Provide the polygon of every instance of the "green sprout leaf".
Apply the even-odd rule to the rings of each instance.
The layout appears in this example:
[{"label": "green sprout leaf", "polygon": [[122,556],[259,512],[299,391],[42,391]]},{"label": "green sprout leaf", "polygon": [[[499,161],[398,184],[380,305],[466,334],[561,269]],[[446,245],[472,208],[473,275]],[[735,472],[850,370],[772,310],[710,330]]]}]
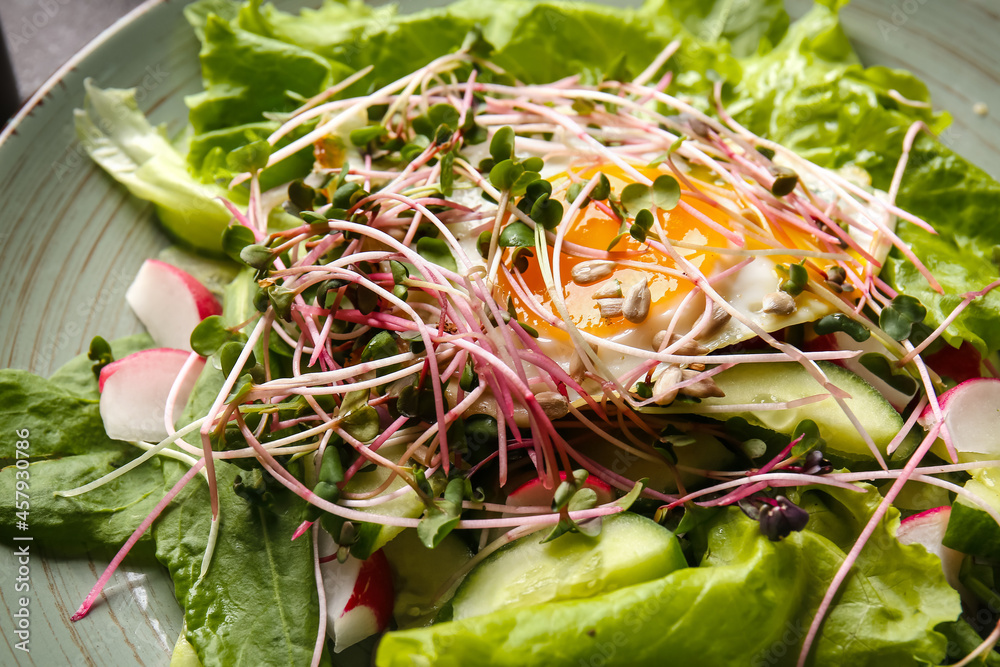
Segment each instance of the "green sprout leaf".
[{"label": "green sprout leaf", "polygon": [[267,269],[273,261],[274,257],[272,250],[264,245],[255,244],[251,244],[246,246],[238,253],[241,260],[251,267],[260,271]]},{"label": "green sprout leaf", "polygon": [[592,190],[590,196],[591,199],[599,201],[605,200],[611,195],[611,188],[610,183],[606,175],[600,172],[597,183]]},{"label": "green sprout leaf", "polygon": [[918,299],[908,295],[898,295],[891,303],[882,310],[879,319],[879,325],[889,336],[898,341],[904,340],[910,337],[914,325],[922,322],[926,314],[926,309]]},{"label": "green sprout leaf", "polygon": [[652,188],[652,200],[654,205],[661,210],[671,210],[676,207],[680,200],[681,194],[680,186],[678,182],[673,176],[667,175],[660,175],[654,182]]},{"label": "green sprout leaf", "polygon": [[390,268],[393,278],[394,284],[399,285],[406,279],[409,277],[409,270],[404,264],[396,260],[389,260]]},{"label": "green sprout leaf", "polygon": [[783,197],[793,192],[798,183],[799,178],[796,172],[786,167],[779,166],[771,167],[771,172],[775,179],[771,187],[771,193],[777,197]]},{"label": "green sprout leaf", "polygon": [[344,472],[340,454],[338,448],[330,443],[324,451],[323,456],[318,477],[319,480],[328,484],[334,485],[344,481]]},{"label": "green sprout leaf", "polygon": [[836,332],[844,332],[857,342],[862,342],[870,338],[871,332],[862,324],[852,319],[848,316],[842,313],[836,313],[825,316],[813,324],[814,332],[818,335],[824,335]]},{"label": "green sprout leaf", "polygon": [[535,201],[531,208],[530,217],[549,231],[555,230],[561,222],[564,211],[562,203],[557,200],[550,199],[549,194],[542,194]]},{"label": "green sprout leaf", "polygon": [[455,527],[460,520],[466,484],[464,479],[457,478],[449,481],[444,493],[444,497],[434,501],[433,505],[428,508],[426,513],[418,525],[417,532],[422,543],[428,548],[434,549]]},{"label": "green sprout leaf", "polygon": [[533,156],[524,160],[523,165],[526,170],[532,172],[540,172],[544,166],[544,161],[541,157]]},{"label": "green sprout leaf", "polygon": [[454,180],[454,171],[455,151],[454,149],[444,154],[441,159],[441,172],[440,181],[442,194],[446,196],[451,196],[453,192]]},{"label": "green sprout leaf", "polygon": [[227,167],[234,172],[244,172],[255,173],[265,168],[271,153],[271,146],[266,140],[258,140],[231,151],[226,158]]},{"label": "green sprout leaf", "polygon": [[793,297],[801,294],[808,282],[808,272],[802,264],[792,264],[787,267],[788,274],[788,278],[781,283],[780,289]]},{"label": "green sprout leaf", "polygon": [[815,422],[807,419],[799,422],[792,434],[793,440],[802,435],[800,442],[793,447],[792,454],[798,456],[815,449],[821,451],[825,450],[826,442],[821,436],[819,428]]},{"label": "green sprout leaf", "polygon": [[477,240],[477,246],[480,254],[484,259],[488,257],[493,234],[491,230],[487,230],[482,232],[481,232]]},{"label": "green sprout leaf", "polygon": [[234,334],[226,328],[222,317],[218,315],[212,315],[201,321],[193,330],[190,337],[190,343],[193,350],[203,357],[208,357],[216,353],[225,344],[233,340]]},{"label": "green sprout leaf", "polygon": [[454,272],[457,271],[457,264],[453,255],[446,242],[440,239],[427,237],[421,237],[417,242],[416,247],[418,254],[425,259],[444,268]]},{"label": "green sprout leaf", "polygon": [[341,422],[343,429],[353,437],[362,442],[368,442],[375,439],[380,433],[379,415],[375,408],[366,405],[351,411]]},{"label": "green sprout leaf", "polygon": [[[362,363],[384,359],[397,355],[399,351],[398,345],[392,335],[387,331],[381,331],[370,340],[363,350],[360,359]],[[380,377],[386,374],[399,370],[400,365],[393,365],[377,369],[376,373],[376,377]]]},{"label": "green sprout leaf", "polygon": [[88,352],[88,358],[95,363],[92,366],[92,370],[95,376],[99,378],[101,371],[105,366],[114,361],[114,356],[110,345],[102,336],[95,336],[91,341]]},{"label": "green sprout leaf", "polygon": [[[501,190],[511,190],[515,184],[524,172],[524,167],[510,159],[501,161],[497,162],[494,167],[490,170],[489,179],[494,186]],[[528,172],[536,175],[535,172]]]},{"label": "green sprout leaf", "polygon": [[495,163],[500,163],[512,158],[514,150],[515,134],[513,130],[510,126],[505,126],[500,128],[496,131],[490,144],[490,153]]},{"label": "green sprout leaf", "polygon": [[349,138],[352,144],[359,147],[365,146],[374,141],[380,140],[388,135],[388,129],[381,125],[374,125],[361,128],[350,131]]},{"label": "green sprout leaf", "polygon": [[621,202],[625,209],[630,215],[635,216],[640,210],[650,208],[653,204],[653,197],[651,188],[640,183],[630,183],[624,187],[621,193]]},{"label": "green sprout leaf", "polygon": [[228,227],[223,231],[222,238],[222,247],[225,254],[235,261],[241,261],[241,253],[244,248],[255,243],[254,233],[249,228],[239,224],[235,224]]},{"label": "green sprout leaf", "polygon": [[500,247],[508,248],[515,247],[534,247],[534,232],[529,226],[518,220],[507,225],[501,232],[498,243]]},{"label": "green sprout leaf", "polygon": [[[244,350],[244,343],[236,341],[230,341],[221,346],[218,352],[220,364],[223,372],[227,377],[231,375],[236,366],[240,356]],[[256,363],[255,355],[251,352],[244,364],[240,367],[239,374],[241,375]]]},{"label": "green sprout leaf", "polygon": [[267,288],[267,296],[277,315],[282,319],[289,320],[291,316],[291,306],[294,300],[294,291],[279,285],[273,285]]}]

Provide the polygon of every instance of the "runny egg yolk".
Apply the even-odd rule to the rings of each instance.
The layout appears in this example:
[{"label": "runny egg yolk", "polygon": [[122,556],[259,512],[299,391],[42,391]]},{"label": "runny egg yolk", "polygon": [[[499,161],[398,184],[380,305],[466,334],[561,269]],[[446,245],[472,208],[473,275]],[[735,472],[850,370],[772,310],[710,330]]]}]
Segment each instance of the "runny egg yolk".
[{"label": "runny egg yolk", "polygon": [[[612,246],[606,258],[617,263],[611,274],[588,284],[577,284],[571,277],[572,269],[581,262],[592,261],[595,257],[582,257],[572,251],[573,244],[604,253],[621,232],[622,222],[605,202],[592,202],[576,214],[565,233],[564,247],[559,259],[563,295],[570,319],[577,328],[603,338],[611,338],[637,327],[622,316],[602,317],[595,294],[619,281],[623,293],[645,277],[651,294],[649,317],[653,322],[676,305],[693,287],[671,256],[632,238],[627,232],[631,217],[626,223],[626,233]],[[722,233],[680,206],[668,211],[657,210],[656,215],[668,239],[695,246],[728,247],[733,246]],[[502,304],[512,301],[518,320],[536,328],[546,338],[565,339],[566,334],[549,324],[532,306],[529,299],[522,298],[502,274],[496,287]],[[536,258],[531,258],[525,271],[520,273],[520,290],[529,292],[538,303],[558,318],[560,313],[547,290]],[[587,182],[598,170],[607,176],[615,193],[636,180],[620,167],[606,164],[577,172],[577,181]],[[707,276],[719,270],[720,255],[709,251],[677,247],[676,251]],[[732,227],[730,213],[688,194],[682,194],[682,200],[709,219],[728,229]],[[565,173],[549,178],[553,186],[552,198],[560,200],[567,208],[566,195],[571,180]],[[651,180],[665,173],[657,169],[636,168]],[[656,231],[650,231],[649,238],[657,239]],[[550,263],[554,250],[549,247]]]}]

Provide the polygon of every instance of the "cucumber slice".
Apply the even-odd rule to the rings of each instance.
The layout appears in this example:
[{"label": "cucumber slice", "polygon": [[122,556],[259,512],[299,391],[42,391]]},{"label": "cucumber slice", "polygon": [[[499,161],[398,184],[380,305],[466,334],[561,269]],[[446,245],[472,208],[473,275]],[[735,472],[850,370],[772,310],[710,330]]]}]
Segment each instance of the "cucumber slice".
[{"label": "cucumber slice", "polygon": [[[404,530],[404,528],[370,523],[364,523],[358,527],[358,538],[351,548],[351,555],[363,560],[382,547]],[[381,504],[358,509],[362,511],[391,516],[413,518],[419,517],[425,511],[425,505],[415,493],[407,493]],[[357,473],[345,486],[344,491],[351,493],[368,493],[378,488],[388,479],[391,471],[379,465],[373,471]],[[380,448],[379,453],[389,460],[396,461],[405,453],[406,447],[402,445]],[[397,476],[380,495],[388,495],[406,486],[406,482]],[[436,477],[428,480],[435,492],[440,491],[442,483]]]},{"label": "cucumber slice", "polygon": [[489,613],[501,609],[518,608],[551,601],[591,597],[602,593],[662,577],[687,565],[677,538],[668,530],[648,518],[627,512],[604,518],[601,534],[596,539],[580,534],[566,534],[548,543],[541,543],[548,531],[542,530],[515,541],[497,551],[473,569],[457,590],[452,602],[452,619],[457,620]]},{"label": "cucumber slice", "polygon": [[398,629],[427,626],[431,623],[442,605],[448,601],[447,597],[434,599],[450,578],[472,558],[472,553],[468,545],[459,537],[450,533],[433,549],[429,549],[420,541],[415,529],[405,529],[383,547],[383,552],[388,559],[394,575],[394,589],[397,593],[393,613]]},{"label": "cucumber slice", "polygon": [[[725,397],[704,399],[700,405],[707,406],[785,402],[825,393],[823,387],[796,361],[764,364],[749,363],[738,365],[715,376],[715,381],[725,393]],[[833,398],[789,409],[705,413],[711,417],[724,420],[738,415],[753,423],[790,436],[800,421],[809,419],[815,422],[827,444],[827,453],[848,461],[874,461],[871,451],[856,428]],[[831,382],[851,395],[846,403],[884,456],[887,446],[903,426],[902,418],[889,402],[861,377],[835,364],[821,361],[819,365]]]}]

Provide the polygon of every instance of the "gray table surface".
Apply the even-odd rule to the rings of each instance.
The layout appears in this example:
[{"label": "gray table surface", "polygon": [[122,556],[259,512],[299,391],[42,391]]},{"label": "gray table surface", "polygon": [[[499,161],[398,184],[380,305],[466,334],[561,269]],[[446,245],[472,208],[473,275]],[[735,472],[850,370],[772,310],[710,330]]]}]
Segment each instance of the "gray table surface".
[{"label": "gray table surface", "polygon": [[24,101],[57,69],[88,42],[116,20],[140,4],[143,0],[0,0],[0,23],[17,80],[19,96]]}]

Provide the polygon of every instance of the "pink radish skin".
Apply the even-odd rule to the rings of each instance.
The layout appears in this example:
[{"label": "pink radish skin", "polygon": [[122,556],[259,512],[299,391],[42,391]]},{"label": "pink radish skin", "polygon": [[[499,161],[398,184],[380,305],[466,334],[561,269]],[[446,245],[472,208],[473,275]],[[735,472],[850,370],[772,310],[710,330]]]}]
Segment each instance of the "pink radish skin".
[{"label": "pink radish skin", "polygon": [[391,568],[385,556],[380,549],[365,561],[350,557],[342,564],[335,559],[320,565],[327,604],[327,634],[334,639],[337,654],[352,645],[386,629],[392,614],[394,599]]},{"label": "pink radish skin", "polygon": [[950,505],[930,509],[904,519],[898,530],[897,537],[902,544],[921,544],[931,553],[937,555],[941,560],[943,572],[948,583],[966,598],[969,594],[959,581],[959,574],[964,554],[943,545],[943,540],[951,513]]},{"label": "pink radish skin", "polygon": [[[105,366],[100,373],[99,386],[101,393],[99,407],[108,437],[118,440],[159,442],[167,436],[164,415],[171,387],[192,354],[183,350],[158,348],[134,353]],[[189,370],[176,395],[170,422],[176,424],[205,362],[204,358],[198,358]]]},{"label": "pink radish skin", "polygon": [[125,295],[128,303],[158,345],[191,352],[190,335],[197,324],[207,317],[221,314],[222,310],[218,301],[210,291],[196,279],[185,271],[159,260],[151,259],[145,261]]},{"label": "pink radish skin", "polygon": [[[521,507],[544,506],[550,506],[556,489],[546,489],[541,479],[534,478],[509,494],[506,505]],[[591,475],[585,480],[584,487],[591,489],[597,494],[597,504],[604,504],[615,500],[615,494],[609,485],[602,480]],[[560,475],[560,481],[565,481],[568,477],[564,470]]]},{"label": "pink radish skin", "polygon": [[[959,454],[985,455],[992,457],[1000,457],[1000,379],[986,378],[977,378],[964,381],[941,395],[938,400],[943,418],[941,437],[952,443]],[[927,406],[917,420],[927,430],[938,421],[932,406]]]}]

